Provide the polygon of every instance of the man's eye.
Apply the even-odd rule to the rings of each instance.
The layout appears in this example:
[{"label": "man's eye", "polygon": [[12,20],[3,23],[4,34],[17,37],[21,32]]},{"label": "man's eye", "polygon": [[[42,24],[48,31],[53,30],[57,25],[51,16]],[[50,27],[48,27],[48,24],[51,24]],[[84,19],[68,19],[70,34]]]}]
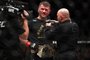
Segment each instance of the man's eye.
[{"label": "man's eye", "polygon": [[41,8],[41,10],[44,10],[44,8]]}]

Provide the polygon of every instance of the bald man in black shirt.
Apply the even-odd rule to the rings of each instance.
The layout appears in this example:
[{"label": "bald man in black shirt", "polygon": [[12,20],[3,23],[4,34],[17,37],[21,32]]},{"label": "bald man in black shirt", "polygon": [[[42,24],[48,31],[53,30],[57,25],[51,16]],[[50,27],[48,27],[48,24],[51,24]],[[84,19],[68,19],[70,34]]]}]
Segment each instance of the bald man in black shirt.
[{"label": "bald man in black shirt", "polygon": [[74,22],[71,21],[70,14],[68,10],[69,9],[64,8],[60,8],[62,9],[58,10],[57,15],[57,20],[60,22],[54,25],[56,26],[46,31],[46,35],[48,40],[57,41],[57,48],[55,60],[76,60],[76,55],[75,48],[77,47],[76,44],[76,43],[78,39],[79,30],[78,25]]}]

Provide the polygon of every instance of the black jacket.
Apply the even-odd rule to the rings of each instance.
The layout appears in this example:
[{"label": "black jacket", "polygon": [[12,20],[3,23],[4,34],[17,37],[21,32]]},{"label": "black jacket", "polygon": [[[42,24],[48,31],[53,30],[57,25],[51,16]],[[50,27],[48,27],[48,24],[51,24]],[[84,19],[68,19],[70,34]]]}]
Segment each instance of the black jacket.
[{"label": "black jacket", "polygon": [[[9,16],[2,13],[2,14],[0,14],[0,48],[9,48],[15,45],[18,45],[20,41],[19,41],[19,35],[22,34],[25,31],[21,25],[20,22],[19,22],[17,17],[10,17]],[[4,26],[2,28],[1,23],[3,23]],[[7,18],[7,17],[9,17]],[[4,23],[3,22],[4,22]]]},{"label": "black jacket", "polygon": [[75,22],[71,22],[68,20],[62,23],[59,23],[54,27],[53,28],[46,31],[46,36],[48,40],[54,40],[58,42],[57,44],[58,48],[59,51],[62,52],[70,50],[74,50],[75,46],[76,48],[76,43],[79,37],[78,38],[79,30],[78,26]]}]

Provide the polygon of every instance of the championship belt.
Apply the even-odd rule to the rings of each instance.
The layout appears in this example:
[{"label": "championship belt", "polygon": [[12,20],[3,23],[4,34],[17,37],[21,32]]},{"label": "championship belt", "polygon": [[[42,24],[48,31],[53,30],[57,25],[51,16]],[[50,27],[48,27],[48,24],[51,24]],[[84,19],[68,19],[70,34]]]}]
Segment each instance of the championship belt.
[{"label": "championship belt", "polygon": [[39,45],[39,49],[37,53],[37,54],[40,58],[53,57],[55,53],[55,49],[51,46],[49,44],[45,44],[43,45]]}]

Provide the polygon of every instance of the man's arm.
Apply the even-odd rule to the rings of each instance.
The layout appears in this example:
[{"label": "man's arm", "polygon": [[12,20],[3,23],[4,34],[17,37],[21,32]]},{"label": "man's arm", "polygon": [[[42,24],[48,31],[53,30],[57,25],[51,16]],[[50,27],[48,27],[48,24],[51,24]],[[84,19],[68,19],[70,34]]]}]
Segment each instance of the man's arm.
[{"label": "man's arm", "polygon": [[[29,43],[28,38],[29,32],[28,21],[23,15],[22,13],[21,16],[22,18],[24,23],[23,24],[23,29],[25,30],[23,34],[22,32],[21,36],[20,34],[19,37],[21,43],[26,45],[27,43],[28,41]],[[24,12],[24,14],[25,14],[25,13]]]}]

